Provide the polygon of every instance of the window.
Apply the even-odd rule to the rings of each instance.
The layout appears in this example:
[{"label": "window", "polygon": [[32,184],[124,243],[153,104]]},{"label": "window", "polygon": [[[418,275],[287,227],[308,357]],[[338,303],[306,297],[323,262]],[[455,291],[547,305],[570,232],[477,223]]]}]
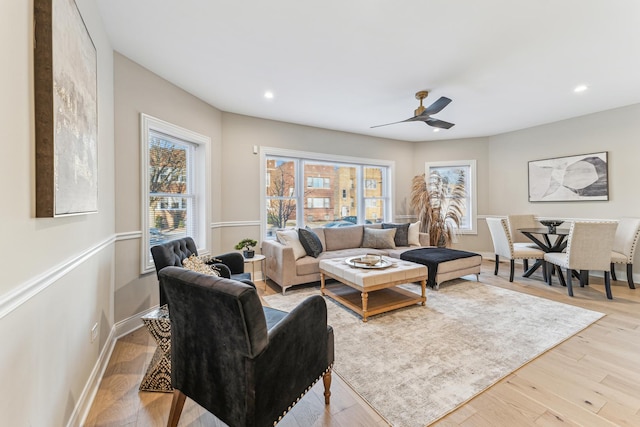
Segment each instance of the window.
[{"label": "window", "polygon": [[[207,184],[206,175],[209,144],[209,138],[152,117],[142,113],[141,117],[142,173],[143,197],[142,220],[143,231],[142,258],[142,272],[154,271],[154,267],[150,252],[152,246],[171,240],[188,236],[192,237],[200,250],[206,251],[207,245],[206,229],[207,219]],[[195,155],[199,150],[204,151],[203,155]]]},{"label": "window", "polygon": [[[307,207],[310,208],[329,208],[330,206],[330,198],[314,198],[311,197],[307,198]],[[308,214],[307,218],[313,218],[313,216]]]},{"label": "window", "polygon": [[307,187],[312,188],[330,188],[330,179],[328,178],[311,177],[307,177]]},{"label": "window", "polygon": [[442,178],[445,184],[445,190],[450,194],[453,187],[460,179],[464,184],[465,191],[464,210],[462,220],[460,227],[460,232],[464,234],[477,234],[477,217],[476,172],[476,160],[462,160],[460,161],[432,162],[425,163],[425,174],[428,178],[433,172],[437,172]]},{"label": "window", "polygon": [[361,223],[380,222],[391,217],[391,181],[393,162],[301,152],[290,150],[271,148],[262,148],[261,157],[264,205],[262,209],[262,218],[263,236],[267,239],[274,238],[276,229],[308,226],[312,227],[342,225],[346,222]]}]

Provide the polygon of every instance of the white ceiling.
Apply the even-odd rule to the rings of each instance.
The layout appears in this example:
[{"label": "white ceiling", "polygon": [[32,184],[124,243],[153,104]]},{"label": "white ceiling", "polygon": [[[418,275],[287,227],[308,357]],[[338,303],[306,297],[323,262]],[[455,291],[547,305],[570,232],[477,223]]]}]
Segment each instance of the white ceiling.
[{"label": "white ceiling", "polygon": [[[169,81],[223,111],[269,119],[407,141],[421,141],[493,135],[640,102],[640,0],[325,0],[321,1],[289,0],[97,0],[114,49]],[[445,95],[454,101],[434,117],[457,124],[451,129],[438,132],[421,122],[403,123],[370,130],[371,126],[410,118],[418,104],[414,93],[425,88],[431,92],[424,106]],[[590,86],[585,93],[572,92],[579,83]],[[274,99],[264,99],[265,90],[274,92]]]}]

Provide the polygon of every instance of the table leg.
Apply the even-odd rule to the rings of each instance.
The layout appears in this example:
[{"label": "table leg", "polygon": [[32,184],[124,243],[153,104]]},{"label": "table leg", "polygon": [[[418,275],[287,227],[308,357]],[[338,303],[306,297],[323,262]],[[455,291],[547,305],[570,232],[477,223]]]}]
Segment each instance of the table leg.
[{"label": "table leg", "polygon": [[422,280],[421,283],[421,294],[422,300],[421,305],[424,306],[426,305],[426,280]]},{"label": "table leg", "polygon": [[321,280],[321,293],[322,295],[326,295],[325,292],[325,274],[321,272],[320,276]]},{"label": "table leg", "polygon": [[363,322],[367,322],[367,317],[368,297],[368,293],[366,292],[362,292],[361,296],[362,300],[363,320]]}]

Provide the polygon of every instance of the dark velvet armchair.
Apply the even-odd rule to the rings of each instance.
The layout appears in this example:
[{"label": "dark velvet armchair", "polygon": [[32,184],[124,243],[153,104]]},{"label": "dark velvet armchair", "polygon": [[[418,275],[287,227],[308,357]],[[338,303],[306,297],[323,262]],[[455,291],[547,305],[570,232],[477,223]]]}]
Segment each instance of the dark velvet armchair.
[{"label": "dark velvet armchair", "polygon": [[[182,267],[182,261],[193,254],[198,255],[196,244],[191,237],[186,237],[174,240],[152,247],[151,251],[157,275],[163,267],[171,266],[177,266]],[[244,259],[241,253],[231,252],[220,255],[213,256],[222,262],[213,264],[219,269],[222,276],[236,280],[251,280],[251,273],[244,273]],[[160,291],[160,307],[166,304],[166,298],[161,288]]]},{"label": "dark velvet armchair", "polygon": [[319,294],[308,298],[289,313],[262,306],[254,286],[233,280],[200,274],[186,269],[167,267],[160,271],[160,285],[168,299],[170,308],[172,345],[171,356],[172,362],[171,379],[174,392],[168,426],[177,426],[187,396],[231,427],[251,427],[272,426],[279,421],[322,376],[324,381],[326,405],[330,398],[331,368],[334,360],[333,331],[327,324],[327,312],[325,300]]}]

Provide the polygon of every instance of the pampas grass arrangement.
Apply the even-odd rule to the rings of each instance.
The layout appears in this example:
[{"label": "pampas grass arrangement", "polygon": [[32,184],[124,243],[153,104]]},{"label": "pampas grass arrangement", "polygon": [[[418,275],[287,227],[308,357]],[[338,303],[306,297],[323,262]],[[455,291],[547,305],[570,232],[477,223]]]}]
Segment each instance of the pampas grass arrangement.
[{"label": "pampas grass arrangement", "polygon": [[466,196],[464,171],[460,171],[456,183],[450,183],[436,171],[430,174],[428,182],[425,178],[425,174],[415,176],[412,181],[412,187],[410,197],[410,204],[420,223],[420,231],[429,233],[431,246],[445,247],[450,245],[460,225],[465,212]]}]

